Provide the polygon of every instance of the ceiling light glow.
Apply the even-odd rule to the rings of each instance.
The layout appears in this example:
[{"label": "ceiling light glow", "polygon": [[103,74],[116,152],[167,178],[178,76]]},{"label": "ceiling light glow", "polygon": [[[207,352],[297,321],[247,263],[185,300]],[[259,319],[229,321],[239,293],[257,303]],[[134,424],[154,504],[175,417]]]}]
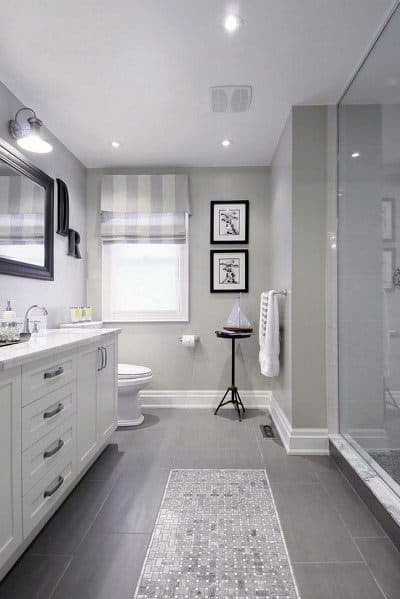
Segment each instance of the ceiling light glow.
[{"label": "ceiling light glow", "polygon": [[[24,107],[18,110],[13,120],[10,120],[8,124],[10,135],[16,140],[18,145],[25,150],[36,153],[48,153],[52,151],[52,145],[43,139],[41,133],[42,122],[31,108]],[[19,116],[22,111],[27,111],[31,113],[31,116],[21,123],[18,119]]]},{"label": "ceiling light glow", "polygon": [[119,148],[120,146],[120,142],[116,141],[112,141],[111,144],[113,148]]},{"label": "ceiling light glow", "polygon": [[225,18],[223,23],[224,25],[225,30],[231,33],[232,33],[238,30],[243,23],[243,19],[242,18],[238,16],[233,14],[228,14]]},{"label": "ceiling light glow", "polygon": [[359,152],[355,152],[351,154],[352,159],[353,158],[357,158],[360,157],[360,153]]},{"label": "ceiling light glow", "polygon": [[224,139],[221,143],[223,147],[227,147],[231,145],[231,141],[228,139]]}]

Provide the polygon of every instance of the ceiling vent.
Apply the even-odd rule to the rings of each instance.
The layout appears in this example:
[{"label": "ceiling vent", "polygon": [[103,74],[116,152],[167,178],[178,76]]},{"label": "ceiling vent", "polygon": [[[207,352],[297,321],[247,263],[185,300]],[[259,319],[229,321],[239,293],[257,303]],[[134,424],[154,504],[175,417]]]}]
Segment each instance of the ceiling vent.
[{"label": "ceiling vent", "polygon": [[220,113],[225,112],[245,112],[249,110],[252,99],[252,86],[217,86],[210,88],[210,92],[211,108],[212,112],[216,112]]}]

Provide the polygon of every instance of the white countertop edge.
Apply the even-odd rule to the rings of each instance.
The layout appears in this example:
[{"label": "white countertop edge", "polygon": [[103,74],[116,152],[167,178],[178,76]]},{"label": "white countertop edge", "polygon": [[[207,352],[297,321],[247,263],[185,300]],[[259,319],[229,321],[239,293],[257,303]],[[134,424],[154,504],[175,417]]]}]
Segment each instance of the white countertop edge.
[{"label": "white countertop edge", "polygon": [[40,334],[31,338],[28,342],[17,344],[0,348],[0,371],[10,368],[16,367],[26,363],[65,351],[75,347],[80,347],[91,344],[97,338],[121,334],[121,329],[117,328],[108,328],[94,329],[59,329],[49,330],[50,335]]}]

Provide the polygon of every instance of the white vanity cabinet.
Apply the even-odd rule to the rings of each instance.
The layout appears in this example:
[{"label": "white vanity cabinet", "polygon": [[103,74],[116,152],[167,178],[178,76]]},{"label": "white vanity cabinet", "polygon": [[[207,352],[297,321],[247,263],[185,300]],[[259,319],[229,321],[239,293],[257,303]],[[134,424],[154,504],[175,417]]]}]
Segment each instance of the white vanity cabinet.
[{"label": "white vanity cabinet", "polygon": [[77,390],[78,397],[84,397],[85,401],[78,402],[77,423],[78,469],[82,470],[104,444],[116,428],[117,422],[117,387],[116,340],[108,340],[106,343],[87,348],[79,354],[77,370]]},{"label": "white vanity cabinet", "polygon": [[21,377],[19,368],[13,368],[0,373],[0,465],[2,482],[0,486],[0,565],[6,562],[18,548],[22,540],[22,520],[21,516],[22,504],[21,451]]},{"label": "white vanity cabinet", "polygon": [[0,487],[0,580],[22,553],[104,448],[117,423],[117,330],[100,330],[92,332],[54,333],[47,342],[56,346],[53,351],[46,350],[47,339],[39,339],[9,348],[0,349],[0,465],[2,480]]}]

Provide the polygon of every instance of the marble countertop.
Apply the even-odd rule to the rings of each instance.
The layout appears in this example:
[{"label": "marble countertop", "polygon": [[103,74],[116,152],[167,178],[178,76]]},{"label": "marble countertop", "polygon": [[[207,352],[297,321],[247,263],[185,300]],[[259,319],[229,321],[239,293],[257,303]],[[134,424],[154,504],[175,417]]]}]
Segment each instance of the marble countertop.
[{"label": "marble countertop", "polygon": [[51,355],[58,351],[62,351],[88,344],[97,338],[112,334],[119,334],[122,329],[114,328],[104,328],[100,329],[53,329],[33,334],[29,341],[7,346],[0,348],[0,370],[22,365],[22,364]]}]

